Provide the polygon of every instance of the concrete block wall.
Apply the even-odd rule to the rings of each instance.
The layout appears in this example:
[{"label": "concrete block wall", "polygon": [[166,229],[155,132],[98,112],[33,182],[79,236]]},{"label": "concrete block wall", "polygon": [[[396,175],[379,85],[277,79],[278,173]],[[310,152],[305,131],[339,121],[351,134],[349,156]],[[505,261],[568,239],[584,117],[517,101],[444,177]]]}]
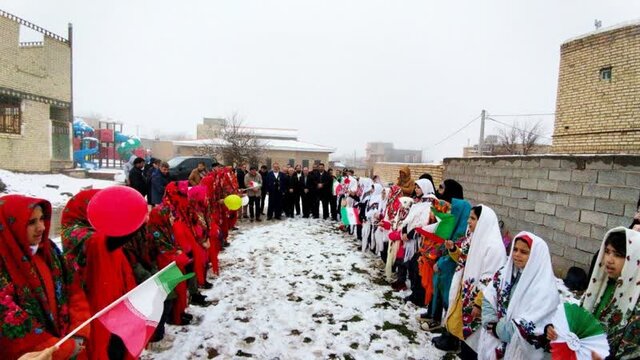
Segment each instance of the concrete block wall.
[{"label": "concrete block wall", "polygon": [[587,269],[607,230],[613,227],[630,225],[640,194],[640,155],[550,156],[521,156],[454,158],[444,159],[444,178],[455,178],[463,185],[465,197],[474,204],[485,204],[494,209],[496,213],[513,235],[520,231],[530,231],[546,240],[552,253],[552,261],[557,275],[564,276],[568,267],[577,266]]},{"label": "concrete block wall", "polygon": [[436,187],[443,181],[443,164],[411,163],[399,163],[379,162],[374,164],[373,169],[373,175],[379,175],[384,183],[396,183],[400,169],[406,166],[410,168],[412,178],[416,180],[424,173],[428,173],[432,175],[434,184]]}]

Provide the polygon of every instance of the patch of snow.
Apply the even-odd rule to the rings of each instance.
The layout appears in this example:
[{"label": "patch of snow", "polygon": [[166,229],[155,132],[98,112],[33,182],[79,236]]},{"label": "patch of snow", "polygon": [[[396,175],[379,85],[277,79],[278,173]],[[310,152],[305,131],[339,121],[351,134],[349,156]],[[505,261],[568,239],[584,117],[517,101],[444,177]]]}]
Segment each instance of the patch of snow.
[{"label": "patch of snow", "polygon": [[[158,353],[148,351],[143,354],[142,359],[215,358],[239,358],[248,354],[257,359],[307,359],[344,358],[367,359],[381,358],[402,359],[439,359],[446,354],[431,346],[431,334],[421,330],[415,316],[424,310],[403,302],[402,297],[405,293],[394,293],[389,285],[379,285],[384,277],[382,261],[372,254],[358,251],[359,245],[352,236],[343,233],[326,221],[306,219],[288,219],[274,223],[266,223],[233,233],[231,245],[220,255],[221,267],[220,277],[210,280],[214,285],[212,289],[202,291],[214,304],[206,308],[190,307],[187,311],[203,319],[199,324],[183,327],[167,326],[167,332],[176,337],[170,350]],[[391,328],[396,324],[403,333]]]},{"label": "patch of snow", "polygon": [[82,189],[91,187],[96,188],[104,188],[111,185],[115,185],[117,182],[104,180],[90,179],[79,179],[60,174],[30,174],[16,173],[9,171],[0,169],[0,178],[7,186],[7,193],[17,193],[45,199],[51,202],[52,206],[55,208],[63,207],[72,196],[78,193]]}]

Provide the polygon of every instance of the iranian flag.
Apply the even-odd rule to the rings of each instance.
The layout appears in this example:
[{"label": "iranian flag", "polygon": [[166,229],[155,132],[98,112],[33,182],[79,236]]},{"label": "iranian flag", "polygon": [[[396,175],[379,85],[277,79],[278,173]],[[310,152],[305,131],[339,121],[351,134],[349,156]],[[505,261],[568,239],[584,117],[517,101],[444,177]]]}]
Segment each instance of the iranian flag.
[{"label": "iranian flag", "polygon": [[103,309],[58,342],[58,346],[71,337],[79,330],[97,318],[111,332],[119,336],[130,354],[136,359],[144,349],[147,343],[153,334],[160,320],[164,307],[164,302],[168,294],[174,289],[177,284],[194,276],[193,272],[184,276],[176,264],[173,262],[126,294]]},{"label": "iranian flag", "polygon": [[335,196],[339,195],[341,193],[342,189],[342,185],[336,180],[333,181],[332,191],[332,195]]},{"label": "iranian flag", "polygon": [[250,188],[257,188],[261,187],[261,184],[255,181],[251,181],[250,180],[248,188],[249,187]]},{"label": "iranian flag", "polygon": [[342,222],[346,225],[360,225],[361,223],[359,216],[359,212],[357,208],[351,207],[343,207],[341,210],[341,216]]}]

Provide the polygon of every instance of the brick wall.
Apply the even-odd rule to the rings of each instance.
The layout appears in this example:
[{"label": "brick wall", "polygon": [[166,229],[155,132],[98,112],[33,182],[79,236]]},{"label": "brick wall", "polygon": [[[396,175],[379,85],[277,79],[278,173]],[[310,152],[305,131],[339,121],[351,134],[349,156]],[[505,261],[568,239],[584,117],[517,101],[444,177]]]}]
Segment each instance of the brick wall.
[{"label": "brick wall", "polygon": [[[561,54],[552,153],[580,153],[584,154],[603,153],[614,154],[619,153],[640,154],[640,23],[602,32],[566,42],[561,47]],[[600,69],[612,66],[612,77],[610,81],[600,79]]]},{"label": "brick wall", "polygon": [[7,170],[31,172],[47,172],[51,170],[51,122],[49,119],[49,105],[34,101],[22,100],[22,131],[20,135],[0,134],[0,167]]},{"label": "brick wall", "polygon": [[16,90],[67,102],[71,102],[71,83],[70,72],[71,50],[70,45],[44,35],[42,46],[34,46],[24,47],[19,45],[19,38],[20,24],[0,15],[0,87]]},{"label": "brick wall", "polygon": [[636,204],[640,195],[640,156],[625,155],[615,156],[551,156],[521,156],[470,158],[449,158],[444,160],[444,177],[456,179],[463,185],[465,197],[475,204],[485,204],[493,208],[513,235],[522,230],[533,232],[546,240],[551,250],[554,267],[557,275],[564,276],[568,267],[577,266],[587,269],[593,254],[599,247],[606,231],[615,226],[629,226],[636,209]]},{"label": "brick wall", "polygon": [[373,175],[379,175],[384,183],[396,183],[400,169],[406,166],[410,167],[412,178],[415,180],[419,178],[423,173],[428,173],[432,175],[434,183],[436,187],[443,181],[443,164],[409,163],[394,163],[378,162],[373,165]]}]

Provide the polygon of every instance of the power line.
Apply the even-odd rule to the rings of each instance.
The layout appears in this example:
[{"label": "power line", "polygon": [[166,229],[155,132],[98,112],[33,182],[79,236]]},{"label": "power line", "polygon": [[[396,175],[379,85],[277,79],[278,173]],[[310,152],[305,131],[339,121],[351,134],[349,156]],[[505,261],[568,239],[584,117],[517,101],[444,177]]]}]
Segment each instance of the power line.
[{"label": "power line", "polygon": [[533,114],[491,114],[491,116],[500,117],[524,117],[543,116],[553,116],[556,114],[554,113],[535,113]]},{"label": "power line", "polygon": [[[511,124],[508,124],[497,120],[492,118],[493,117],[487,117],[488,120],[491,120],[502,125],[510,127],[519,131],[536,135],[540,137],[546,138],[552,140],[552,137],[551,137],[530,131],[524,130],[517,127]],[[494,116],[496,115],[492,115],[490,116]]]},{"label": "power line", "polygon": [[436,146],[451,138],[452,137],[467,127],[480,118],[481,117],[480,115],[475,118],[467,123],[462,127],[445,138],[439,142],[433,145],[434,146]]}]

